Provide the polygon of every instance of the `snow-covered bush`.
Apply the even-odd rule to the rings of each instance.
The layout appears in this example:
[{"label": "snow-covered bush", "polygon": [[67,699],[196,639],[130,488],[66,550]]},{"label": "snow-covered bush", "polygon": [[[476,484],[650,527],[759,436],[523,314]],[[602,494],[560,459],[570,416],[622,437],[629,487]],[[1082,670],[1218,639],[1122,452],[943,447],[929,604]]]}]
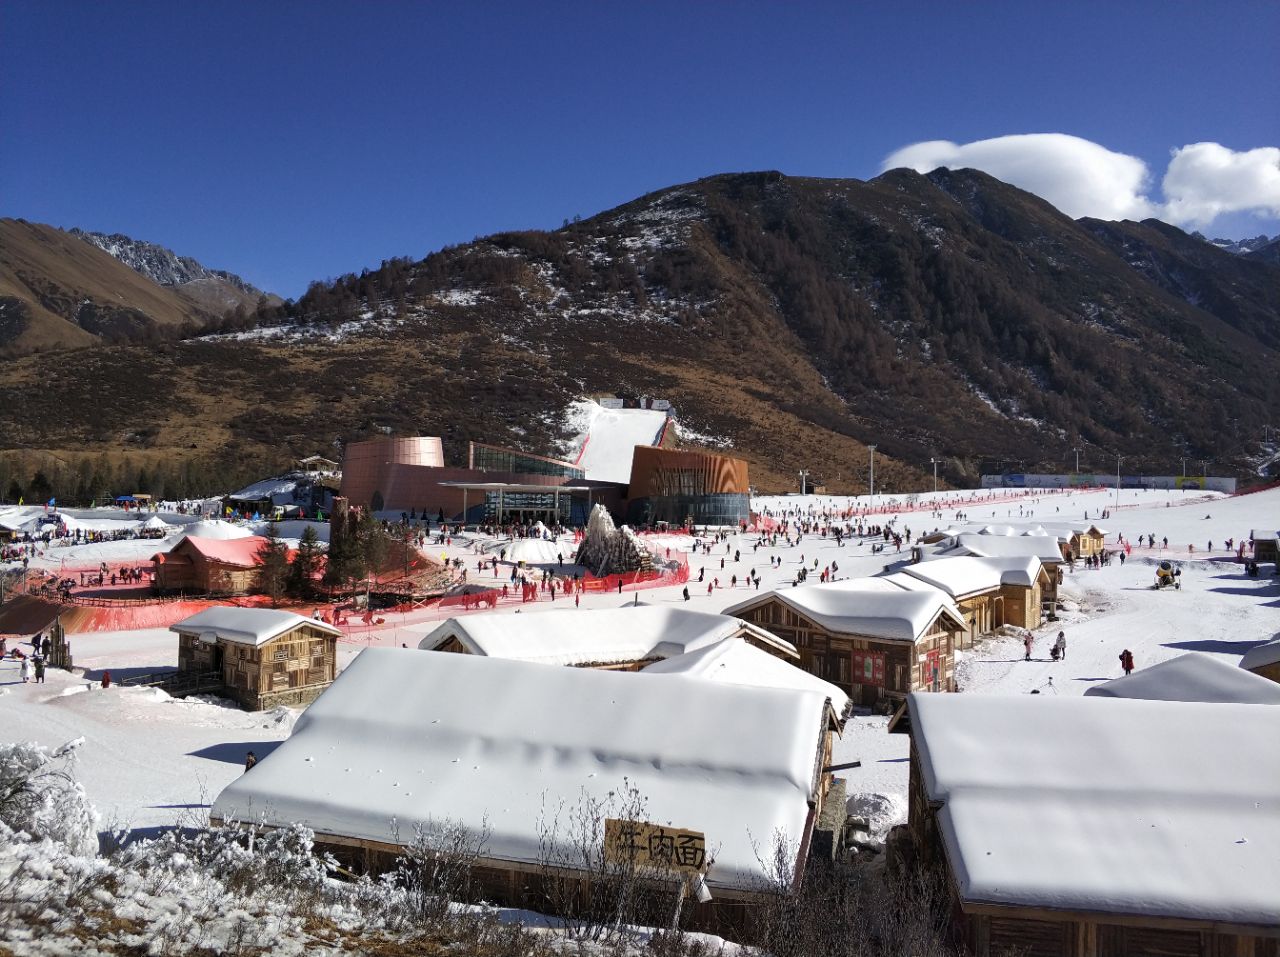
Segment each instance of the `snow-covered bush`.
[{"label": "snow-covered bush", "polygon": [[59,842],[76,854],[91,855],[97,851],[97,813],[72,772],[75,750],[84,740],[79,738],[53,751],[33,743],[0,744],[0,821],[16,832],[24,832],[36,838],[46,838]]}]

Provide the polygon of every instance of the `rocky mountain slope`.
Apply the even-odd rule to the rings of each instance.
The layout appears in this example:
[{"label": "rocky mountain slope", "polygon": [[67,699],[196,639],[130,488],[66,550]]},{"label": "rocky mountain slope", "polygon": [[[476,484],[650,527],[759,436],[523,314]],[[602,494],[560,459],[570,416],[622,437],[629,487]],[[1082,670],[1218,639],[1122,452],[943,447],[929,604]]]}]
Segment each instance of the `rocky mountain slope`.
[{"label": "rocky mountain slope", "polygon": [[69,233],[101,249],[129,267],[159,285],[176,289],[199,306],[221,313],[242,306],[254,310],[265,295],[272,304],[280,302],[278,297],[270,296],[238,276],[226,271],[209,269],[193,258],[181,256],[162,246],[123,235],[89,232],[74,228]]},{"label": "rocky mountain slope", "polygon": [[[1246,475],[1280,395],[1280,267],[1231,254],[1160,223],[1074,222],[1032,195],[973,171],[896,172],[868,181],[796,178],[774,173],[730,174],[666,189],[556,231],[501,234],[312,287],[297,304],[264,308],[255,329],[173,343],[147,352],[98,348],[76,353],[75,373],[19,362],[0,394],[0,426],[15,449],[134,448],[155,455],[266,463],[380,429],[442,435],[454,461],[473,437],[547,452],[563,437],[562,410],[574,397],[596,393],[670,398],[687,427],[748,458],[760,488],[786,490],[800,467],[838,492],[866,489],[868,444],[877,444],[877,487],[926,487],[930,457],[942,458],[941,476],[964,483],[993,468],[1063,470],[1080,447],[1082,467],[1110,470],[1123,454],[1125,471],[1171,471],[1182,457],[1211,460],[1211,471]],[[50,402],[38,416],[12,416],[12,395],[37,378]],[[125,422],[106,410],[131,409]]]},{"label": "rocky mountain slope", "polygon": [[208,322],[215,314],[173,290],[163,288],[87,242],[54,227],[11,219],[0,219],[0,355],[12,355],[52,348],[87,346],[102,342],[143,340]]}]

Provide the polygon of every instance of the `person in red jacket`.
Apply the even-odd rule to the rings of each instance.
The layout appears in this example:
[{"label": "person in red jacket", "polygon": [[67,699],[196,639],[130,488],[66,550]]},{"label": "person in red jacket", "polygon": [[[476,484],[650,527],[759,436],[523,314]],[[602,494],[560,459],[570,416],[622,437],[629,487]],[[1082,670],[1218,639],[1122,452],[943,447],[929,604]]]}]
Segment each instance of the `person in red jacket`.
[{"label": "person in red jacket", "polygon": [[1134,668],[1134,661],[1133,656],[1130,650],[1126,648],[1119,654],[1119,660],[1126,676],[1130,674]]}]

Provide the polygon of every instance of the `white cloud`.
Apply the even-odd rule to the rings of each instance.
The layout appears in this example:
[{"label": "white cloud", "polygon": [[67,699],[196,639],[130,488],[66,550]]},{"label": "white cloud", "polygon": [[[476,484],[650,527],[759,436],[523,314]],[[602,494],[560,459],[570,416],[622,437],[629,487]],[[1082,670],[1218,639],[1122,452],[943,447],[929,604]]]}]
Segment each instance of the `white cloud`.
[{"label": "white cloud", "polygon": [[1205,142],[1188,145],[1174,150],[1162,184],[1166,199],[1165,218],[1172,222],[1205,226],[1220,214],[1247,211],[1280,218],[1280,148],[1269,147],[1237,152],[1216,143]]},{"label": "white cloud", "polygon": [[941,141],[922,142],[899,149],[886,158],[881,169],[907,167],[923,173],[939,167],[974,168],[1040,196],[1071,217],[1089,216],[1110,220],[1156,217],[1180,225],[1207,226],[1218,214],[1247,211],[1280,218],[1280,149],[1270,147],[1237,152],[1215,143],[1196,143],[1174,150],[1162,184],[1165,201],[1149,197],[1150,174],[1146,163],[1137,157],[1115,152],[1088,140],[1066,134],[1044,133],[1005,136],[963,144]]}]

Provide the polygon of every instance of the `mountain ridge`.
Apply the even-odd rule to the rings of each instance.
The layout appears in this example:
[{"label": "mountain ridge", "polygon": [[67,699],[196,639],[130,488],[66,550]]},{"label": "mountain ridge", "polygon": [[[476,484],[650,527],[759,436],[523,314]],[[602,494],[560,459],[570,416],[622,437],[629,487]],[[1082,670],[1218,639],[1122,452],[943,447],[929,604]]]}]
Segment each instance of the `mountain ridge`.
[{"label": "mountain ridge", "polygon": [[[564,405],[581,394],[668,397],[692,431],[720,437],[750,462],[759,488],[785,490],[804,467],[837,491],[865,490],[869,444],[876,444],[877,487],[923,488],[931,456],[943,459],[941,475],[961,484],[995,469],[1063,471],[1080,446],[1085,468],[1112,468],[1118,451],[1128,470],[1170,472],[1180,457],[1207,458],[1222,472],[1247,475],[1280,390],[1280,268],[1215,248],[1165,224],[1073,221],[1044,201],[977,171],[891,172],[869,181],[788,177],[776,172],[725,174],[658,190],[558,230],[503,233],[313,285],[297,302],[267,307],[218,335],[173,342],[144,359],[102,347],[78,352],[153,424],[148,435],[123,441],[154,454],[191,449],[262,462],[377,431],[441,435],[455,462],[471,438],[546,452],[555,444]],[[94,415],[74,384],[56,375],[44,385],[65,413],[36,422],[6,420],[0,387],[0,420],[17,448],[98,447],[121,439],[120,431]],[[147,395],[167,383],[169,408]],[[127,376],[109,373],[116,361],[131,370]]]}]

